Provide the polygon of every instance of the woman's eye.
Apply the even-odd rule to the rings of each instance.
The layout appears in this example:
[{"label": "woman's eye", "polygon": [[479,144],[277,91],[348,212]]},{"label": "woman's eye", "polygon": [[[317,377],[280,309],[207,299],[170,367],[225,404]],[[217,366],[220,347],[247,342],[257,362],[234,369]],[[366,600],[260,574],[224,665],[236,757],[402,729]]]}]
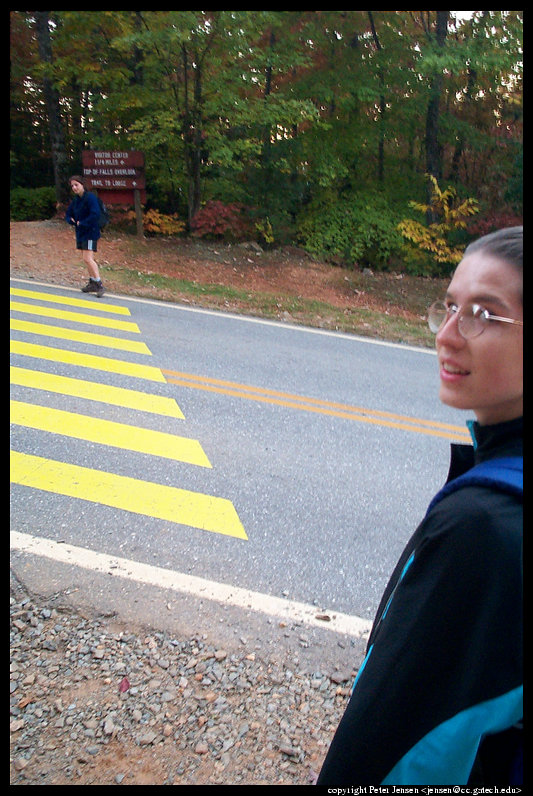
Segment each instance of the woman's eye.
[{"label": "woman's eye", "polygon": [[490,312],[480,305],[474,304],[472,307],[472,314],[477,318],[482,318],[488,320],[490,316]]}]

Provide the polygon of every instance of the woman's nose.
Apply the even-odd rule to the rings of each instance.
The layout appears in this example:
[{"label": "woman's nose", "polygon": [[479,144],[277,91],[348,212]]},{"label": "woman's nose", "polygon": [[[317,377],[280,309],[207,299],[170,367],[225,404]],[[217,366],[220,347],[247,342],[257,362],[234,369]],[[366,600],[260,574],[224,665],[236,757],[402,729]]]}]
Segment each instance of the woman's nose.
[{"label": "woman's nose", "polygon": [[465,341],[459,330],[459,312],[454,312],[448,314],[443,323],[436,336],[436,342],[437,346],[446,345],[457,347],[463,345]]}]

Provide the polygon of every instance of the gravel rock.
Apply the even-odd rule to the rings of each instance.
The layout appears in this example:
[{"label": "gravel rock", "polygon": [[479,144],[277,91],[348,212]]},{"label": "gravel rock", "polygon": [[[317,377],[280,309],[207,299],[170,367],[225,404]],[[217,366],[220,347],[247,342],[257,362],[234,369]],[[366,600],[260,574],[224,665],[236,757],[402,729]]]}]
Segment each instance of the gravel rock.
[{"label": "gravel rock", "polygon": [[349,684],[356,671],[306,671],[263,657],[242,638],[240,651],[210,646],[200,634],[182,639],[150,628],[131,628],[108,616],[82,616],[72,608],[54,608],[53,600],[29,595],[18,584],[11,592],[10,743],[11,785],[231,785],[308,785],[314,782],[349,696]]}]

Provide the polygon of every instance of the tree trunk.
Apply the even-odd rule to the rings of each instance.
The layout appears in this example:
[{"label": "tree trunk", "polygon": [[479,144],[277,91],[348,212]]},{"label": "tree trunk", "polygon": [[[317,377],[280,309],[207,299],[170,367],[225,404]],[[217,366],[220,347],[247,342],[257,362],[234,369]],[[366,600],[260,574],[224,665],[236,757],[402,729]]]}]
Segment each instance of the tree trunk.
[{"label": "tree trunk", "polygon": [[[140,48],[136,45],[134,45],[131,61],[132,76],[130,80],[131,85],[139,86],[144,84],[144,71],[143,54]],[[136,34],[138,34],[142,31],[143,23],[141,12],[137,10],[134,12],[134,29]]]},{"label": "tree trunk", "polygon": [[[57,202],[62,203],[68,201],[69,191],[67,182],[68,178],[68,162],[66,152],[65,139],[60,109],[59,93],[53,85],[52,80],[46,74],[43,78],[43,90],[48,118],[50,139],[56,196]],[[53,62],[49,25],[49,11],[35,11],[38,46],[40,59],[46,66],[51,67]]]},{"label": "tree trunk", "polygon": [[193,98],[190,100],[189,83],[189,61],[187,49],[183,44],[182,49],[182,57],[184,80],[184,98],[183,131],[185,161],[188,184],[188,219],[189,225],[201,206],[201,159],[202,125],[201,107],[202,95],[202,82],[200,62],[198,56],[194,57],[193,78]]},{"label": "tree trunk", "polygon": [[[383,185],[384,177],[384,148],[385,134],[384,132],[385,124],[386,102],[384,92],[384,80],[383,69],[379,66],[378,71],[379,81],[382,88],[380,95],[379,110],[379,129],[378,152],[378,182]],[[373,39],[377,50],[381,52],[382,48],[375,26],[374,17],[372,11],[367,11],[371,27]]]},{"label": "tree trunk", "polygon": [[[425,138],[426,158],[426,172],[439,181],[442,175],[442,161],[438,138],[439,124],[440,104],[443,82],[442,68],[434,75],[431,86],[426,118],[426,134]],[[436,36],[437,45],[440,50],[444,49],[450,11],[437,11]],[[432,211],[428,211],[427,224],[435,222]],[[430,186],[427,193],[431,194]]]},{"label": "tree trunk", "polygon": [[[454,150],[450,175],[450,179],[454,182],[459,181],[459,172],[460,162],[462,157],[465,144],[465,136],[464,132],[461,132],[457,140]],[[467,107],[471,105],[473,101],[473,94],[477,79],[477,71],[470,66],[468,69],[468,79],[465,97],[465,106]]]}]

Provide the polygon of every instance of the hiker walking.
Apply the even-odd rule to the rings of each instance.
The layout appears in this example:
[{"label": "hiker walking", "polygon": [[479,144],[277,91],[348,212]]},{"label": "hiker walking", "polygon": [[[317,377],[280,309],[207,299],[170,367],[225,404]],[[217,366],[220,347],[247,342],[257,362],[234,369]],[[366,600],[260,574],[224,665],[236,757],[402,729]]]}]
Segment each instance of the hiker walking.
[{"label": "hiker walking", "polygon": [[97,242],[101,235],[99,222],[100,216],[100,209],[97,197],[92,193],[85,190],[83,177],[76,175],[69,178],[70,187],[75,196],[66,211],[65,218],[68,223],[75,226],[76,236],[76,248],[82,251],[82,256],[89,273],[89,281],[81,290],[85,293],[95,293],[97,297],[103,296],[105,291],[101,280],[98,266],[94,258],[97,248]]}]

